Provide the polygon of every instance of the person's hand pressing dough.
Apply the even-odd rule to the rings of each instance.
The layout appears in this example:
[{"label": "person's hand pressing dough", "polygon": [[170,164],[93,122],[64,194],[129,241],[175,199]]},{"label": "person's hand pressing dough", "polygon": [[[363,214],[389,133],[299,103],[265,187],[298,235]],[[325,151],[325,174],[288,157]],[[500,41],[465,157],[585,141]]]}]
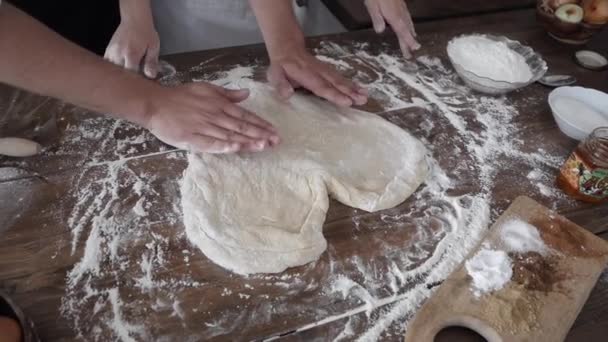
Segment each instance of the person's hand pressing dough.
[{"label": "person's hand pressing dough", "polygon": [[253,113],[237,105],[249,96],[249,91],[245,89],[231,90],[203,82],[196,82],[169,88],[161,87],[161,93],[153,95],[143,126],[149,129],[160,140],[170,145],[195,152],[220,153],[229,153],[241,151],[260,151],[279,143],[279,137],[273,126]]},{"label": "person's hand pressing dough", "polygon": [[346,79],[336,70],[330,65],[317,59],[308,52],[305,47],[284,49],[280,54],[270,54],[271,64],[268,70],[267,76],[270,83],[277,91],[282,98],[289,98],[294,92],[295,88],[302,87],[307,89],[316,95],[325,99],[339,106],[364,105],[367,101],[367,91],[356,83]]}]

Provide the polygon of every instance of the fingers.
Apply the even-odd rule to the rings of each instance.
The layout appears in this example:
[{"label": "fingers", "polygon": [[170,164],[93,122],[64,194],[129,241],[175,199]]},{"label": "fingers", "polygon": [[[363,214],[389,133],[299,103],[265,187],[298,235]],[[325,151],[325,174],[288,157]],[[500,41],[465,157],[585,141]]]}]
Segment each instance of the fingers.
[{"label": "fingers", "polygon": [[259,152],[271,146],[274,146],[271,144],[264,144],[264,145],[257,143],[244,143],[246,144],[241,144],[241,151],[250,152]]},{"label": "fingers", "polygon": [[112,63],[132,71],[139,72],[141,68],[147,78],[155,78],[159,70],[159,64],[158,57],[160,48],[159,44],[153,43],[147,49],[145,45],[137,44],[127,44],[121,41],[121,39],[113,37],[104,54],[104,58]]},{"label": "fingers", "polygon": [[277,135],[277,134],[267,129],[249,122],[245,120],[238,118],[228,113],[221,115],[214,115],[213,122],[215,125],[225,129],[233,131],[250,138],[261,140],[269,140]]},{"label": "fingers", "polygon": [[[416,33],[412,19],[405,1],[401,0],[383,1],[367,0],[366,3],[376,31],[381,32],[376,29],[376,22],[385,21],[391,26],[398,38],[401,51],[406,58],[411,58],[412,52],[419,49],[420,45],[416,40]],[[377,16],[377,20],[373,18]]]},{"label": "fingers", "polygon": [[280,143],[280,139],[276,130],[270,123],[262,119],[256,115],[236,105],[230,105],[223,109],[226,114],[226,117],[218,117],[214,123],[224,128],[231,130],[252,139],[268,141],[271,147]]},{"label": "fingers", "polygon": [[159,45],[154,45],[149,47],[144,58],[144,65],[143,70],[146,77],[150,78],[154,78],[158,75],[159,69],[159,60],[158,62],[159,50],[160,49]]},{"label": "fingers", "polygon": [[105,51],[104,55],[104,59],[112,63],[121,67],[124,67],[124,59],[122,55],[118,53],[116,47],[112,44],[110,44]]},{"label": "fingers", "polygon": [[104,58],[112,63],[130,70],[134,71],[138,71],[143,57],[143,53],[137,53],[133,51],[126,52],[114,45],[110,45],[105,51]]},{"label": "fingers", "polygon": [[293,87],[287,78],[283,69],[280,65],[272,64],[271,65],[267,72],[267,77],[269,82],[276,90],[281,98],[286,99],[290,97],[294,92]]},{"label": "fingers", "polygon": [[234,131],[253,139],[264,139],[275,143],[279,142],[278,134],[274,126],[269,122],[263,119],[251,112],[235,104],[245,99],[249,96],[249,90],[245,89],[231,90],[216,85],[205,83],[191,83],[186,86],[198,96],[202,96],[208,99],[215,97],[214,106],[205,108],[208,113],[215,113],[207,118],[213,117],[213,123],[222,128]]},{"label": "fingers", "polygon": [[213,121],[203,120],[200,121],[200,125],[196,130],[194,134],[197,136],[202,136],[216,139],[224,142],[233,143],[239,143],[239,149],[256,152],[257,151],[261,151],[271,146],[278,144],[278,137],[275,139],[257,138],[253,138],[240,133],[235,130],[229,129],[222,125],[226,122],[220,118],[222,116],[216,116]]},{"label": "fingers", "polygon": [[194,134],[189,137],[187,142],[185,142],[186,148],[187,149],[194,152],[202,152],[218,154],[225,153],[233,153],[239,151],[241,148],[241,144],[236,142],[231,142],[215,138],[196,134]]},{"label": "fingers", "polygon": [[362,105],[367,102],[367,91],[358,85],[345,79],[339,72],[335,70],[330,66],[318,60],[306,52],[305,59],[296,59],[290,62],[278,63],[272,63],[267,73],[269,82],[277,89],[281,97],[287,98],[293,94],[293,85],[297,84],[311,91],[316,95],[326,99],[340,106]]},{"label": "fingers", "polygon": [[129,70],[138,72],[143,56],[143,54],[136,53],[135,51],[129,51],[131,52],[127,52],[124,58],[125,62],[124,67]]},{"label": "fingers", "polygon": [[242,120],[254,125],[258,126],[266,130],[272,135],[276,134],[276,130],[274,126],[269,122],[242,107],[235,105],[229,105],[224,107],[224,112],[228,115],[239,120]]},{"label": "fingers", "polygon": [[367,93],[363,88],[354,83],[349,81],[343,77],[336,71],[330,68],[332,67],[327,67],[327,69],[323,75],[325,79],[329,82],[341,92],[349,96],[353,101],[357,105],[362,105],[366,103],[368,98]]},{"label": "fingers", "polygon": [[266,140],[259,140],[248,137],[231,130],[226,129],[215,125],[206,121],[202,121],[200,127],[195,134],[203,135],[222,140],[230,142],[235,142],[243,144],[256,143],[266,143]]},{"label": "fingers", "polygon": [[195,133],[191,135],[185,143],[186,149],[198,152],[202,152],[219,154],[224,153],[232,153],[240,151],[259,152],[273,145],[271,142],[264,140],[253,140],[232,131],[225,130],[220,127],[205,125],[200,133]]},{"label": "fingers", "polygon": [[304,70],[296,64],[286,64],[284,67],[290,78],[297,80],[301,85],[311,91],[316,95],[326,99],[340,106],[351,106],[353,102],[351,98],[339,91],[339,90],[313,70]]},{"label": "fingers", "polygon": [[415,29],[415,25],[414,24],[410,13],[406,3],[405,1],[402,2],[403,8],[403,17],[405,18],[410,31],[414,37],[417,37],[417,33]]},{"label": "fingers", "polygon": [[385,21],[381,11],[380,6],[377,1],[373,0],[365,0],[365,4],[367,8],[373,24],[374,29],[376,33],[382,33],[385,29]]},{"label": "fingers", "polygon": [[407,22],[405,18],[400,17],[396,19],[392,19],[389,23],[395,32],[398,38],[400,47],[403,53],[406,58],[410,58],[412,56],[411,52],[420,49],[420,45],[415,39],[411,30],[412,25],[411,27]]},{"label": "fingers", "polygon": [[[276,130],[272,124],[253,113],[237,105],[227,105],[222,109],[226,114],[241,120],[243,120],[255,125],[259,126],[276,134]],[[211,84],[204,84],[202,85],[210,86],[221,95],[227,98],[230,102],[235,103],[241,102],[247,98],[250,93],[248,89],[229,89]]]},{"label": "fingers", "polygon": [[398,36],[399,42],[400,47],[403,53],[406,58],[410,58],[412,56],[412,52],[417,50],[420,48],[420,44],[416,40],[412,34],[412,32],[408,29],[405,23],[399,25],[396,31]]},{"label": "fingers", "polygon": [[369,96],[369,93],[367,89],[363,87],[356,83],[355,84],[356,90],[359,95],[365,96],[366,100]]}]

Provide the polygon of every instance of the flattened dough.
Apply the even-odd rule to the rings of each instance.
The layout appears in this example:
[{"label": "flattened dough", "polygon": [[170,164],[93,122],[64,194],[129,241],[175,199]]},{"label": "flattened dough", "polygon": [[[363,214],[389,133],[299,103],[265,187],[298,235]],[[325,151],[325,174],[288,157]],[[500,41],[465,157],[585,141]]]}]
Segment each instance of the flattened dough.
[{"label": "flattened dough", "polygon": [[283,272],[286,268],[305,264],[318,259],[327,247],[322,231],[330,196],[347,205],[368,211],[375,211],[396,206],[412,194],[425,179],[428,171],[425,146],[408,133],[378,116],[352,109],[337,108],[327,102],[308,96],[296,94],[287,102],[278,101],[266,85],[247,80],[238,85],[250,89],[251,95],[242,105],[273,123],[278,129],[283,142],[277,147],[264,152],[226,155],[190,154],[181,189],[184,220],[187,236],[210,259],[217,264],[239,274]]}]

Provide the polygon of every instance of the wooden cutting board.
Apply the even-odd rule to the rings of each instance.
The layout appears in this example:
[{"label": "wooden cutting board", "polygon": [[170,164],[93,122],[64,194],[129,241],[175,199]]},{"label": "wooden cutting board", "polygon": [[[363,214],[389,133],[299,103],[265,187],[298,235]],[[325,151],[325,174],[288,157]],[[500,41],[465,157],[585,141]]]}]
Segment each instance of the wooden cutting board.
[{"label": "wooden cutting board", "polygon": [[[407,328],[405,340],[415,342],[432,342],[437,333],[446,327],[457,326],[472,329],[489,341],[551,341],[563,341],[608,261],[608,243],[527,197],[518,197],[494,224],[482,244],[489,244],[494,249],[501,249],[500,229],[503,224],[515,218],[528,222],[536,227],[545,243],[553,251],[543,256],[537,253],[518,254],[508,253],[512,260],[513,274],[510,281],[500,290],[477,297],[473,294],[471,280],[463,264],[451,274],[421,308]],[[468,256],[476,254],[479,247]]]}]

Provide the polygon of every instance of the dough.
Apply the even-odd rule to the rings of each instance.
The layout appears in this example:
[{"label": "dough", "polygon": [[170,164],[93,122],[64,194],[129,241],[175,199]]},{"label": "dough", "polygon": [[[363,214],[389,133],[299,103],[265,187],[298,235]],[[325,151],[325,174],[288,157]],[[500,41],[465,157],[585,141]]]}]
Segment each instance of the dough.
[{"label": "dough", "polygon": [[287,102],[278,101],[266,85],[251,81],[241,81],[238,87],[248,87],[252,94],[242,105],[273,123],[282,137],[282,143],[276,148],[259,153],[246,153],[227,155],[189,154],[189,164],[182,183],[182,204],[187,237],[210,259],[218,265],[240,274],[281,272],[287,268],[305,264],[318,259],[327,247],[322,230],[329,202],[329,195],[347,205],[368,211],[375,211],[396,206],[410,196],[424,180],[427,174],[426,150],[422,143],[400,128],[375,115],[351,109],[338,108],[322,100],[297,93]]}]

